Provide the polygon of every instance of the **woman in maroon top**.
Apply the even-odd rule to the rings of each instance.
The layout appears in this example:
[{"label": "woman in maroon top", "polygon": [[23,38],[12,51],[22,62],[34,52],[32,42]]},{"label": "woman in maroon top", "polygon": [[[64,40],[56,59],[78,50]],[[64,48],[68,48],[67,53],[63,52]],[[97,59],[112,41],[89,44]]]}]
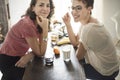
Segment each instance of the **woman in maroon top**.
[{"label": "woman in maroon top", "polygon": [[[7,34],[5,40],[2,45],[0,51],[0,69],[3,75],[1,80],[22,80],[22,77],[24,73],[25,67],[25,66],[34,56],[35,55],[39,57],[44,56],[46,49],[47,43],[46,39],[48,35],[48,32],[49,20],[53,14],[54,13],[54,9],[53,2],[52,0],[31,0],[30,6],[27,10],[25,15],[21,18],[21,20],[16,23],[10,30]],[[30,47],[32,50],[31,52],[27,52]]]}]

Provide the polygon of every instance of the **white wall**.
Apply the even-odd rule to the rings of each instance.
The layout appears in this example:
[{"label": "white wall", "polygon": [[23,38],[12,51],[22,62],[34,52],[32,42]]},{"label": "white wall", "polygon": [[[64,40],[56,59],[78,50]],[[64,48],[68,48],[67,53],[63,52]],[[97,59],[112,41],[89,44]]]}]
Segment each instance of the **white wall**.
[{"label": "white wall", "polygon": [[11,25],[15,24],[21,17],[25,12],[27,9],[30,3],[30,0],[9,0],[10,16],[11,20],[11,22],[10,20]]},{"label": "white wall", "polygon": [[94,7],[92,12],[92,16],[96,18],[101,22],[103,22],[103,0],[94,0]]},{"label": "white wall", "polygon": [[116,12],[120,11],[120,0],[103,0],[103,21],[105,25],[111,34],[113,38],[113,40],[116,40],[117,36],[116,38],[115,24],[111,19],[111,18]]},{"label": "white wall", "polygon": [[55,4],[54,3],[55,7],[55,18],[59,20],[60,21],[61,21],[63,16],[64,16],[66,12],[70,12],[68,6],[69,8],[71,4],[71,0],[53,0]]}]

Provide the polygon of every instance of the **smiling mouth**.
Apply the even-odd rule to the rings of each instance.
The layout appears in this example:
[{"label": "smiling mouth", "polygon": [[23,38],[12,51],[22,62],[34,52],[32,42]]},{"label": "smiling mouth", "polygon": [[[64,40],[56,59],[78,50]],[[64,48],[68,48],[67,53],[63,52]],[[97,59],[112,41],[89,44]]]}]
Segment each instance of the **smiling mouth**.
[{"label": "smiling mouth", "polygon": [[81,16],[74,16],[74,19],[76,19],[80,17]]},{"label": "smiling mouth", "polygon": [[46,13],[41,13],[41,15],[45,16],[49,15]]}]

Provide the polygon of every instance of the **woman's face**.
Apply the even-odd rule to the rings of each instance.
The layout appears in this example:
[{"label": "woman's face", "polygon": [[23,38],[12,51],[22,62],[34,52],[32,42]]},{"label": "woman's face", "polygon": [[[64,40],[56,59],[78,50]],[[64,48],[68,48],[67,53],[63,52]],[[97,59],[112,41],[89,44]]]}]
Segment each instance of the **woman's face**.
[{"label": "woman's face", "polygon": [[50,4],[49,0],[37,0],[37,1],[34,7],[33,6],[33,10],[37,16],[41,16],[45,18],[47,18],[48,14],[49,16],[50,10]]},{"label": "woman's face", "polygon": [[74,0],[72,2],[72,14],[75,22],[79,22],[80,20],[80,22],[85,21],[89,13],[89,9],[87,8],[86,8],[85,4],[82,3],[82,1]]}]

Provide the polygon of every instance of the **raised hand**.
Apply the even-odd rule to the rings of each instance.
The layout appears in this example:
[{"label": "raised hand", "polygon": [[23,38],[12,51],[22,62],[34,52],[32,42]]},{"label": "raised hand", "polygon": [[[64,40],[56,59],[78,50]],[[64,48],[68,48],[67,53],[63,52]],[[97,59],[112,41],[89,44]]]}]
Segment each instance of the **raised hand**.
[{"label": "raised hand", "polygon": [[69,13],[66,13],[63,18],[62,18],[66,26],[71,26],[70,21],[71,19]]},{"label": "raised hand", "polygon": [[40,26],[43,30],[43,31],[48,30],[48,19],[46,18],[41,17],[43,16],[37,16],[36,18],[38,26],[39,24]]},{"label": "raised hand", "polygon": [[45,37],[47,37],[48,33],[48,23],[49,25],[48,19],[41,16],[37,16],[36,18],[38,26],[39,24],[41,28],[42,28],[43,32],[42,36]]}]

